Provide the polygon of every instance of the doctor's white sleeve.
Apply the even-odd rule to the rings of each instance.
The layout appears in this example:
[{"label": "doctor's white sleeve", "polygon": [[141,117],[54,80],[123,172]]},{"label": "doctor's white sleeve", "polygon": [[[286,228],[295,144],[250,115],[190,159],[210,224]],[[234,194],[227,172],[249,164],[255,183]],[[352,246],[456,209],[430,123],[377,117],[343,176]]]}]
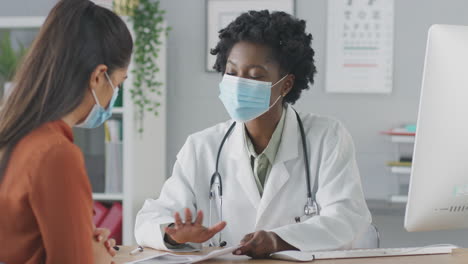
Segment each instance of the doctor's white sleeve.
[{"label": "doctor's white sleeve", "polygon": [[355,157],[355,150],[351,136],[339,122],[328,132],[330,133],[325,140],[318,172],[318,179],[319,185],[316,197],[317,202],[321,210],[319,216],[312,217],[301,223],[297,223],[284,226],[271,230],[288,243],[302,251],[308,251],[342,249],[350,248],[358,235],[368,228],[371,222],[371,216],[365,201],[360,176]]},{"label": "doctor's white sleeve", "polygon": [[[163,229],[166,225],[174,222],[174,213],[179,212],[184,219],[183,208],[189,208],[193,214],[196,210],[195,198],[193,188],[193,174],[188,175],[188,172],[192,173],[195,169],[196,164],[193,146],[189,137],[177,156],[177,160],[174,166],[172,175],[164,184],[159,198],[155,200],[153,199],[147,199],[142,208],[138,213],[136,217],[135,230],[135,238],[139,246],[150,247],[156,249],[165,250],[173,248],[164,241],[164,233]],[[188,161],[182,165],[181,161]]]}]

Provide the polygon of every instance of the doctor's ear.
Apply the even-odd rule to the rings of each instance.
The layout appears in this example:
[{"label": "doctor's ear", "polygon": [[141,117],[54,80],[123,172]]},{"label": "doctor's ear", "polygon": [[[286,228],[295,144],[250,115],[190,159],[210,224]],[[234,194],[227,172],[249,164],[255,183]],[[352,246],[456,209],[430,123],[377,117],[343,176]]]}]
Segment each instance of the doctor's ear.
[{"label": "doctor's ear", "polygon": [[285,97],[292,89],[294,85],[295,77],[296,76],[292,74],[288,74],[288,75],[285,79],[284,85],[282,87],[280,92],[281,92],[282,97]]}]

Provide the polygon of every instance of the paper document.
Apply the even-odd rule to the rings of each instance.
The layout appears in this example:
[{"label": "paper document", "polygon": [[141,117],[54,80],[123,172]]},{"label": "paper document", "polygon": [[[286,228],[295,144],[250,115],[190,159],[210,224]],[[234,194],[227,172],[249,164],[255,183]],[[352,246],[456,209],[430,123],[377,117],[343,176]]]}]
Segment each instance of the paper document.
[{"label": "paper document", "polygon": [[230,247],[212,251],[206,254],[200,255],[180,255],[168,252],[159,252],[149,257],[136,261],[131,262],[127,262],[127,264],[131,264],[135,263],[142,264],[179,264],[194,263],[205,260],[214,258],[225,255],[230,254],[240,247],[238,246]]}]

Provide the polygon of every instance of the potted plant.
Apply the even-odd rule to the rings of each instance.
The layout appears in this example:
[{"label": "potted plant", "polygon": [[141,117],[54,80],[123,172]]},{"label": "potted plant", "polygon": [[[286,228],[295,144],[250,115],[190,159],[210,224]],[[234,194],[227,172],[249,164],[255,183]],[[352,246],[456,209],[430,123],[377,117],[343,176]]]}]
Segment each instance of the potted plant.
[{"label": "potted plant", "polygon": [[5,32],[2,37],[0,41],[0,76],[4,81],[4,88],[3,94],[5,98],[10,94],[13,87],[12,80],[14,76],[19,63],[26,52],[26,50],[22,44],[18,42],[19,50],[16,52],[11,43],[10,32]]},{"label": "potted plant", "polygon": [[134,34],[134,51],[133,58],[135,66],[132,73],[134,74],[134,81],[130,90],[133,103],[136,109],[135,117],[137,122],[138,130],[142,134],[144,126],[143,121],[145,113],[149,113],[158,116],[160,104],[158,96],[162,96],[161,87],[164,84],[158,81],[158,74],[160,70],[157,61],[162,43],[161,40],[162,36],[167,35],[171,28],[166,26],[164,19],[165,11],[161,8],[159,0],[114,0],[114,10],[121,15],[128,16],[131,23]]}]

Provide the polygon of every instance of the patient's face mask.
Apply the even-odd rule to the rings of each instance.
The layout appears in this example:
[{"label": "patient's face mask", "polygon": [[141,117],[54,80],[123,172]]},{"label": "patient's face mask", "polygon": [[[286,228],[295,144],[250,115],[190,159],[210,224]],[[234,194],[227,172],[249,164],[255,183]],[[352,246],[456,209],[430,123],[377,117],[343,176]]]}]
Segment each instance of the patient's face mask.
[{"label": "patient's face mask", "polygon": [[265,113],[275,105],[282,96],[280,95],[270,107],[271,89],[280,82],[285,79],[288,75],[286,75],[273,85],[271,82],[266,82],[248,79],[225,74],[219,85],[220,90],[220,94],[219,96],[231,118],[239,122],[246,122],[254,119]]},{"label": "patient's face mask", "polygon": [[98,127],[111,117],[112,113],[112,109],[118,95],[119,88],[115,87],[106,71],[105,75],[113,90],[113,95],[110,101],[108,108],[104,109],[102,105],[100,104],[98,99],[94,90],[91,90],[93,96],[95,101],[95,104],[85,120],[80,124],[76,125],[76,127],[85,128],[94,128]]}]

